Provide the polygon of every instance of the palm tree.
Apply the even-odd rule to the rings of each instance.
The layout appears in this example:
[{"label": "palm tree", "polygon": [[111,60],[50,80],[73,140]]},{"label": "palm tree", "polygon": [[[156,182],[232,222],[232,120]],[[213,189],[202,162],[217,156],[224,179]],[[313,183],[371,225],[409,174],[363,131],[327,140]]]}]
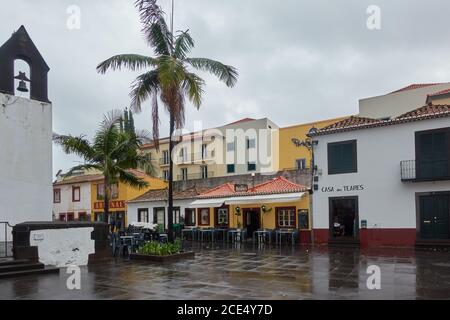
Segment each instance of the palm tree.
[{"label": "palm tree", "polygon": [[159,148],[159,108],[158,99],[160,99],[169,115],[169,153],[168,208],[168,231],[169,241],[173,241],[173,166],[172,153],[175,145],[173,137],[175,129],[180,129],[184,126],[185,108],[185,96],[198,109],[201,105],[205,82],[201,77],[191,71],[190,68],[211,73],[216,76],[229,87],[233,87],[237,81],[238,73],[234,67],[226,65],[220,62],[206,58],[192,58],[187,57],[194,45],[194,41],[188,30],[178,32],[176,36],[167,26],[162,9],[156,4],[156,0],[136,0],[135,5],[139,11],[143,27],[142,31],[149,46],[153,48],[154,57],[135,54],[123,54],[114,56],[99,64],[96,70],[103,74],[109,69],[113,70],[127,68],[133,71],[145,69],[144,73],[138,76],[132,85],[130,94],[131,100],[131,108],[136,112],[140,112],[142,103],[151,98],[152,114],[153,140],[157,149]]},{"label": "palm tree", "polygon": [[114,111],[105,116],[97,133],[92,143],[83,136],[59,135],[54,133],[53,140],[56,144],[61,145],[66,154],[75,154],[81,157],[85,160],[85,164],[79,165],[72,168],[68,174],[78,170],[95,170],[101,172],[104,177],[105,194],[104,197],[104,217],[103,221],[107,222],[109,213],[109,203],[112,185],[121,182],[126,184],[132,187],[140,189],[148,186],[147,182],[141,178],[137,177],[130,169],[134,169],[138,168],[142,169],[148,174],[153,174],[153,169],[150,158],[140,152],[141,145],[147,140],[145,132],[139,132],[134,135],[120,129],[120,124],[123,119],[120,111]]}]

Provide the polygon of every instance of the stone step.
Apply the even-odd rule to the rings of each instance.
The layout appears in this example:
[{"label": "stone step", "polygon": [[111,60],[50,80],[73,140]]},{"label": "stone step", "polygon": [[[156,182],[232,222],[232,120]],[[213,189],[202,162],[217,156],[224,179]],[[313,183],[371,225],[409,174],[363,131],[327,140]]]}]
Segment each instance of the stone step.
[{"label": "stone step", "polygon": [[28,262],[30,263],[24,263],[14,264],[4,265],[0,266],[0,273],[5,273],[17,271],[21,271],[39,269],[44,269],[45,265],[41,263],[32,263]]},{"label": "stone step", "polygon": [[0,273],[0,279],[11,278],[26,276],[31,275],[37,275],[50,274],[54,273],[55,274],[59,274],[60,270],[59,268],[53,267],[45,267],[42,269],[35,269],[20,271],[16,271],[10,272]]},{"label": "stone step", "polygon": [[3,266],[14,265],[30,263],[30,260],[24,259],[20,259],[16,260],[12,259],[0,259],[0,267]]}]

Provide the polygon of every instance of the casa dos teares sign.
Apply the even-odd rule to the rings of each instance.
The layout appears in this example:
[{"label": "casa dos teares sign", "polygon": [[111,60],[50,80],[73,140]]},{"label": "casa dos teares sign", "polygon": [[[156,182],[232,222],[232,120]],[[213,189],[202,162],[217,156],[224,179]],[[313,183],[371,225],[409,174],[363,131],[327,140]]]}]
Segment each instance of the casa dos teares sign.
[{"label": "casa dos teares sign", "polygon": [[[124,209],[125,207],[125,201],[119,200],[117,201],[110,201],[109,203],[110,209]],[[104,209],[104,202],[95,202],[94,204],[94,208],[95,210]]]},{"label": "casa dos teares sign", "polygon": [[343,186],[336,187],[334,186],[325,186],[321,188],[321,191],[326,193],[337,192],[345,192],[362,191],[366,188],[365,187],[364,185],[345,185]]}]

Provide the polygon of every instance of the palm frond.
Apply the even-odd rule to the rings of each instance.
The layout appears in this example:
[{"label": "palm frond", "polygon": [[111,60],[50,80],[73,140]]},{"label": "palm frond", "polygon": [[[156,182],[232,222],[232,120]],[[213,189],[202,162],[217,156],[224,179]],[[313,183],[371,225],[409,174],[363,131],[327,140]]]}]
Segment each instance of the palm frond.
[{"label": "palm frond", "polygon": [[194,73],[186,73],[182,86],[189,99],[194,105],[197,109],[200,107],[202,100],[202,96],[204,92],[203,88],[205,84],[205,81]]},{"label": "palm frond", "polygon": [[91,170],[95,170],[102,171],[102,169],[103,169],[101,165],[94,164],[90,164],[86,163],[88,164],[84,164],[72,167],[72,168],[65,174],[69,176],[71,175],[75,172],[80,170],[84,170],[88,171]]},{"label": "palm frond", "polygon": [[124,170],[119,168],[118,171],[119,176],[118,178],[121,182],[130,186],[134,188],[141,189],[149,186],[148,182],[143,179],[138,177],[130,171]]},{"label": "palm frond", "polygon": [[173,42],[173,37],[163,16],[164,12],[162,11],[161,7],[157,5],[156,0],[136,0],[135,5],[139,11],[141,22],[143,26],[142,30],[148,43],[153,47],[156,54],[161,55],[170,55],[174,52],[172,48]]},{"label": "palm frond", "polygon": [[151,67],[156,65],[156,59],[146,56],[135,54],[120,54],[122,55],[117,55],[110,58],[100,63],[97,67],[97,72],[104,74],[108,69],[115,70],[119,70],[123,68],[127,68],[133,71],[139,70],[145,68]]},{"label": "palm frond", "polygon": [[109,154],[113,151],[114,146],[117,142],[117,140],[120,134],[119,125],[122,118],[122,112],[119,110],[114,110],[105,115],[101,123],[100,127],[96,134],[94,141],[94,147],[98,152],[103,154],[107,158]]},{"label": "palm frond", "polygon": [[96,152],[84,135],[77,137],[69,135],[63,135],[53,134],[53,140],[56,144],[61,146],[66,154],[75,154],[81,157],[87,161],[93,160],[96,156]]},{"label": "palm frond", "polygon": [[222,81],[229,87],[233,87],[236,83],[238,78],[238,74],[237,69],[231,66],[225,65],[220,62],[213,60],[205,58],[188,58],[184,60],[186,62],[196,69],[212,73],[216,76]]},{"label": "palm frond", "polygon": [[156,96],[160,85],[159,83],[158,70],[153,70],[148,72],[141,75],[133,82],[132,87],[130,94],[131,102],[130,106],[133,111],[137,113],[141,111],[141,107],[143,102],[153,95]]},{"label": "palm frond", "polygon": [[181,60],[185,59],[187,55],[191,50],[194,47],[195,43],[193,39],[190,35],[188,30],[184,31],[181,31],[176,37],[174,45],[174,55],[177,59],[181,59]]}]

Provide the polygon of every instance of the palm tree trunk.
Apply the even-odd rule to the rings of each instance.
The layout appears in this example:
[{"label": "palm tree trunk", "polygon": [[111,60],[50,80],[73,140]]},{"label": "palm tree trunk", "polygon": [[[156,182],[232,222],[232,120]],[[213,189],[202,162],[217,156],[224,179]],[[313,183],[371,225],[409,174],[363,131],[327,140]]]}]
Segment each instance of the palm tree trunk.
[{"label": "palm tree trunk", "polygon": [[168,241],[172,243],[174,239],[173,228],[173,174],[173,163],[172,154],[174,147],[173,136],[175,124],[174,117],[172,112],[170,112],[170,131],[169,140],[170,138],[169,145],[169,170],[168,193],[168,228],[167,226],[168,234]]},{"label": "palm tree trunk", "polygon": [[106,223],[108,223],[109,211],[109,200],[108,187],[109,181],[107,177],[105,177],[104,180],[104,210],[103,221]]}]

